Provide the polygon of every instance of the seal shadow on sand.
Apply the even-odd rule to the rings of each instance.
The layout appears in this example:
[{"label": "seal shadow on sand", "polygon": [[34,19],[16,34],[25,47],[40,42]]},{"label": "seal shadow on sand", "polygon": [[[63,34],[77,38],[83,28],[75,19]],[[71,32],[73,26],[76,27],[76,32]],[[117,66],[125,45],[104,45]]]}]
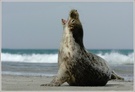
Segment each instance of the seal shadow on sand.
[{"label": "seal shadow on sand", "polygon": [[[120,87],[125,85],[119,84],[106,84],[106,86],[70,86],[67,84],[60,86],[63,87],[112,87],[119,86]],[[52,85],[52,87],[53,87],[53,86]]]}]

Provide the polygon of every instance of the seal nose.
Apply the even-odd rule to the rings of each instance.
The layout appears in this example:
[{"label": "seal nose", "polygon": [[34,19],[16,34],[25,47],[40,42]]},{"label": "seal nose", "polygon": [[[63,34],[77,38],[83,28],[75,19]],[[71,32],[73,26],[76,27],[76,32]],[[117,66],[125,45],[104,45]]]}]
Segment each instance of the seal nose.
[{"label": "seal nose", "polygon": [[77,10],[75,9],[72,11],[77,12]]}]

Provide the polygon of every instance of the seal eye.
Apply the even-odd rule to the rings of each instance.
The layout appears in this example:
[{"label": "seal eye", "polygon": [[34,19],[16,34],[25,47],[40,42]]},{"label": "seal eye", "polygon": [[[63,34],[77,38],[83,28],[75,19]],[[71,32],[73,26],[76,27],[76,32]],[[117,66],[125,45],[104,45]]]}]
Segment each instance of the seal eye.
[{"label": "seal eye", "polygon": [[74,23],[76,21],[74,19],[70,22]]}]

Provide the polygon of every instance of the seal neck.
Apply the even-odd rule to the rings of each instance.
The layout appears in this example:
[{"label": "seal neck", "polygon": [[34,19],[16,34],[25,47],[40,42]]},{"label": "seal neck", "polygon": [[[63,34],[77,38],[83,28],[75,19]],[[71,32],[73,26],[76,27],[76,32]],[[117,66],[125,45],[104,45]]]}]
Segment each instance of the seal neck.
[{"label": "seal neck", "polygon": [[78,26],[72,31],[73,37],[74,38],[76,43],[82,48],[84,48],[83,39],[83,29],[81,25],[79,26]]}]

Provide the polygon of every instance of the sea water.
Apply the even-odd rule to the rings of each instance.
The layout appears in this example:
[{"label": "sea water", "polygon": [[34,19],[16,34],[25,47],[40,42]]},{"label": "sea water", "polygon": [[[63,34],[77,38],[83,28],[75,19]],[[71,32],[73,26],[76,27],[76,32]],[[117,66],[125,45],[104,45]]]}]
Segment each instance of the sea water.
[{"label": "sea water", "polygon": [[[2,49],[1,55],[2,67],[2,74],[9,75],[14,75],[31,76],[54,76],[57,74],[58,68],[57,59],[58,61],[58,50],[56,49]],[[107,49],[90,49],[92,50],[88,50],[88,51],[93,53],[105,59],[113,70],[118,74],[123,77],[128,81],[133,81],[133,75],[134,57],[134,51],[130,49],[117,50]]]}]

